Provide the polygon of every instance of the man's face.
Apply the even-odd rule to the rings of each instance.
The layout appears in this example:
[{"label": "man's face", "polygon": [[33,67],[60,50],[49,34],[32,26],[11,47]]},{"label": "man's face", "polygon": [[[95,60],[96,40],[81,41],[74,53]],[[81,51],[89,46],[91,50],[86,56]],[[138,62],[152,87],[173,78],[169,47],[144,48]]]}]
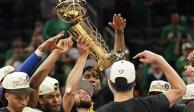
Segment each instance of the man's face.
[{"label": "man's face", "polygon": [[88,93],[84,90],[82,89],[80,89],[76,91],[74,97],[75,95],[75,104],[77,108],[86,108],[86,109],[90,108],[90,107],[92,103],[91,98]]},{"label": "man's face", "polygon": [[188,56],[192,51],[192,49],[186,49],[182,51],[184,57],[186,60]]},{"label": "man's face", "polygon": [[8,102],[8,107],[9,107],[14,110],[16,111],[14,112],[22,112],[23,109],[25,109],[23,108],[27,106],[29,99],[29,93],[24,93],[16,94],[9,92],[4,94],[6,95],[5,96]]},{"label": "man's face", "polygon": [[44,106],[44,107],[46,111],[55,112],[59,112],[60,111],[61,101],[61,95],[59,90],[56,91],[46,95],[42,95],[39,99],[39,103]]},{"label": "man's face", "polygon": [[152,67],[153,73],[154,74],[160,74],[162,72],[159,66],[158,66],[154,64],[150,67]]},{"label": "man's face", "polygon": [[100,82],[100,78],[99,75],[94,72],[92,74],[91,69],[89,69],[85,71],[82,76],[82,80],[87,80],[91,83],[94,88],[94,94],[98,94],[97,93],[101,88]]},{"label": "man's face", "polygon": [[171,17],[171,23],[175,25],[178,25],[180,21],[179,16],[178,14],[173,14]]}]

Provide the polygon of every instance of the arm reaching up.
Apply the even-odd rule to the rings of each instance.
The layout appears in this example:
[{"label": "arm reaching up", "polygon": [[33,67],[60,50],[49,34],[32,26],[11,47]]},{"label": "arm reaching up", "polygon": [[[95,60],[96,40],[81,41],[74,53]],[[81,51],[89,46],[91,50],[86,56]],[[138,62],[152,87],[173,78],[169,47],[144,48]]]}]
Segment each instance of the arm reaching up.
[{"label": "arm reaching up", "polygon": [[156,64],[161,68],[165,75],[168,81],[171,85],[172,89],[164,93],[164,94],[167,98],[169,100],[170,106],[171,107],[185,94],[186,90],[186,86],[184,82],[176,72],[165,60],[162,56],[156,54],[149,51],[145,51],[143,52],[142,52],[136,55],[134,58],[139,58],[140,61],[144,63],[152,64]]},{"label": "arm reaching up", "polygon": [[88,42],[83,38],[78,38],[77,43],[77,45],[80,55],[78,58],[78,59],[74,67],[70,73],[67,79],[65,92],[64,94],[63,101],[63,105],[65,112],[70,112],[74,103],[73,96],[74,98],[74,93],[78,88],[78,86],[80,82],[83,72],[84,67],[88,56],[88,52],[90,52],[88,50],[92,44],[90,43],[92,42]]},{"label": "arm reaching up", "polygon": [[192,63],[194,62],[194,51],[193,51],[188,55],[187,59],[190,61],[190,65],[185,66],[185,70],[186,68],[185,72],[188,77],[194,82],[194,67],[192,67]]},{"label": "arm reaching up", "polygon": [[115,36],[114,47],[114,51],[118,51],[120,49],[125,49],[125,43],[124,36],[124,32],[126,25],[126,19],[122,19],[124,18],[120,15],[122,14],[114,14],[113,19],[113,21],[108,23],[115,31]]},{"label": "arm reaching up", "polygon": [[30,100],[30,104],[28,105],[32,106],[36,106],[36,105],[38,101],[38,93],[39,87],[43,80],[44,80],[51,70],[55,63],[57,61],[61,54],[66,52],[71,48],[72,44],[71,38],[66,38],[68,39],[61,39],[57,45],[57,46],[61,48],[59,49],[54,49],[47,59],[43,62],[37,70],[36,70],[31,79],[31,84],[30,82],[32,89],[33,87],[36,91],[31,94]]},{"label": "arm reaching up", "polygon": [[64,32],[59,33],[57,36],[56,36],[52,38],[49,39],[40,45],[39,46],[34,53],[31,54],[16,70],[16,71],[20,72],[24,72],[28,74],[31,77],[33,73],[32,73],[33,71],[37,66],[41,60],[44,53],[49,50],[54,49],[61,49],[61,48],[55,45],[58,40],[64,35]]}]

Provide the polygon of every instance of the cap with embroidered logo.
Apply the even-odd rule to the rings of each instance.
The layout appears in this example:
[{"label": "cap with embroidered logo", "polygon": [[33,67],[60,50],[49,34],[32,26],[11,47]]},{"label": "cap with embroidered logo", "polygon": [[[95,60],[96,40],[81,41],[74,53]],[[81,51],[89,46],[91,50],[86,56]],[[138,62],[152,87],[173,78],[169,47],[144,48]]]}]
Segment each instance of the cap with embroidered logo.
[{"label": "cap with embroidered logo", "polygon": [[126,79],[128,84],[132,83],[134,82],[136,77],[135,73],[135,69],[134,64],[128,61],[122,60],[120,61],[118,61],[113,64],[110,70],[110,74],[109,78],[112,83],[115,83],[117,78],[122,77]]},{"label": "cap with embroidered logo", "polygon": [[49,94],[58,90],[59,90],[59,82],[55,79],[51,77],[46,77],[45,79],[41,84],[39,88],[39,95],[42,95]]},{"label": "cap with embroidered logo", "polygon": [[158,92],[163,93],[171,89],[171,87],[170,83],[162,80],[155,80],[157,81],[152,81],[150,85],[149,92],[149,93],[154,92]]},{"label": "cap with embroidered logo", "polygon": [[28,93],[33,91],[35,90],[31,88],[30,85],[30,79],[28,75],[26,73],[22,72],[13,72],[13,73],[6,75],[2,83],[2,87],[5,89],[10,91],[14,93]]}]

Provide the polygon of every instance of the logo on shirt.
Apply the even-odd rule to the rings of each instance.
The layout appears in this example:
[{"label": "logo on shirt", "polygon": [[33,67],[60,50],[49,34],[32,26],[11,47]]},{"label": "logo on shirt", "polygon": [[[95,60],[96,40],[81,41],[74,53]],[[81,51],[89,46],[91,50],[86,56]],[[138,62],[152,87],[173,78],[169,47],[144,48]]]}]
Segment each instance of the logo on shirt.
[{"label": "logo on shirt", "polygon": [[124,73],[124,69],[120,69],[119,71],[118,69],[119,74],[123,74]]}]

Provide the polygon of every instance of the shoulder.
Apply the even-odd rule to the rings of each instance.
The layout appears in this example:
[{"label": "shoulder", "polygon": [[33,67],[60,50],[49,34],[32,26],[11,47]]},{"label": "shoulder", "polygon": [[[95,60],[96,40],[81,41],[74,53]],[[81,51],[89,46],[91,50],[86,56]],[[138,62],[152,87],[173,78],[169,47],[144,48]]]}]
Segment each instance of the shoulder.
[{"label": "shoulder", "polygon": [[1,109],[0,107],[0,112],[9,112],[9,111],[6,107],[2,107]]},{"label": "shoulder", "polygon": [[182,56],[178,58],[178,61],[184,61],[184,57]]},{"label": "shoulder", "polygon": [[160,94],[156,95],[151,95],[146,97],[142,97],[143,100],[168,100],[166,96],[163,94]]},{"label": "shoulder", "polygon": [[175,104],[171,109],[172,111],[177,112],[183,112],[186,106],[185,104]]},{"label": "shoulder", "polygon": [[184,57],[182,56],[178,58],[176,62],[176,64],[184,63]]},{"label": "shoulder", "polygon": [[166,107],[167,109],[170,105],[168,98],[163,94],[159,94],[157,95],[153,95],[145,97],[142,97],[141,100],[146,104],[151,106],[155,105],[154,106]]},{"label": "shoulder", "polygon": [[181,30],[186,30],[186,28],[180,25],[177,27]]},{"label": "shoulder", "polygon": [[142,105],[145,105],[147,109],[152,111],[155,112],[165,112],[169,111],[170,104],[167,98],[164,94],[161,94],[157,95],[153,95],[145,97],[142,97],[138,99],[144,104]]},{"label": "shoulder", "polygon": [[172,28],[171,25],[166,25],[168,26],[163,27],[163,31],[170,30]]},{"label": "shoulder", "polygon": [[112,108],[110,108],[114,106],[114,102],[111,102],[101,107],[94,112],[107,112],[111,111]]}]

